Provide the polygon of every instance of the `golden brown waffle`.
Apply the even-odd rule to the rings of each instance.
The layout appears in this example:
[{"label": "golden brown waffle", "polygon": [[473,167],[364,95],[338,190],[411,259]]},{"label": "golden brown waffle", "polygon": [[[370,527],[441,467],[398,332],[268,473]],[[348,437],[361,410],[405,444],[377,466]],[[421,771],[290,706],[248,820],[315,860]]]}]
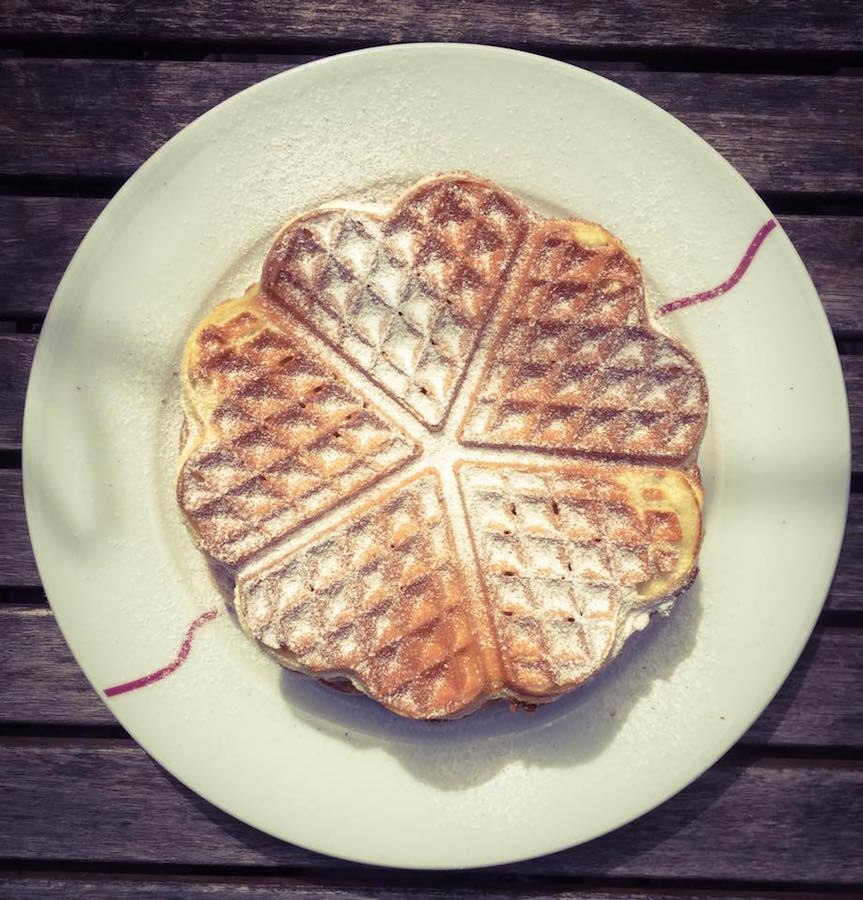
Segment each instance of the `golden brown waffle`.
[{"label": "golden brown waffle", "polygon": [[438,426],[445,416],[478,337],[526,231],[527,213],[520,203],[490,183],[470,177],[446,177],[427,180],[403,195],[386,215],[346,207],[315,210],[293,219],[277,238],[265,262],[261,281],[265,294],[301,318],[428,425]]},{"label": "golden brown waffle", "polygon": [[706,422],[707,394],[705,381],[696,360],[677,342],[653,329],[647,317],[641,273],[617,240],[599,226],[586,223],[553,221],[536,228],[520,275],[510,292],[510,311],[489,358],[461,430],[464,442],[498,446],[573,451],[597,456],[682,463],[690,459],[700,443]]},{"label": "golden brown waffle", "polygon": [[707,394],[701,368],[682,346],[654,329],[647,313],[640,269],[618,241],[599,226],[577,221],[545,221],[491,183],[461,174],[425,179],[387,208],[327,207],[299,215],[278,235],[264,266],[261,289],[216,308],[190,338],[182,368],[187,421],[177,488],[179,503],[201,548],[230,567],[236,579],[236,606],[244,631],[286,667],[335,684],[350,683],[390,709],[412,718],[453,718],[501,697],[527,704],[551,701],[597,673],[655,610],[664,611],[695,576],[701,533],[702,496],[695,459],[706,421]]},{"label": "golden brown waffle", "polygon": [[414,718],[436,718],[463,714],[485,700],[486,680],[481,651],[465,607],[465,588],[436,474],[428,471],[384,495],[312,541],[266,567],[263,572],[238,579],[236,609],[245,629],[291,668],[325,678],[345,678],[395,712]]},{"label": "golden brown waffle", "polygon": [[685,587],[694,575],[693,564],[700,541],[700,501],[698,490],[682,472],[580,463],[540,466],[493,464],[461,464],[458,474],[471,533],[501,654],[506,687],[517,696],[546,698],[572,689],[594,674],[611,655],[625,622],[660,598]]},{"label": "golden brown waffle", "polygon": [[182,370],[186,414],[185,439],[177,485],[178,501],[200,546],[215,559],[233,567],[327,509],[405,463],[419,452],[416,444],[313,352],[307,341],[284,321],[275,322],[260,305],[256,286],[239,299],[218,306],[196,330],[188,344]]}]

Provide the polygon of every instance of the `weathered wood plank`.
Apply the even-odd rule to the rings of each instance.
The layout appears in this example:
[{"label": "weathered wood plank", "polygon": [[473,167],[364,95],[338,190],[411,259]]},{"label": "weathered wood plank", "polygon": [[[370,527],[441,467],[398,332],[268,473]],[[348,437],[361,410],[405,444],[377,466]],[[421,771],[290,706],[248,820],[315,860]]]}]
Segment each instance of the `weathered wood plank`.
[{"label": "weathered wood plank", "polygon": [[256,82],[307,60],[299,56],[296,61],[264,64],[180,62],[11,59],[0,60],[0,96],[4,97],[7,113],[0,121],[0,172],[7,174],[92,175],[126,177],[171,136],[215,104]]},{"label": "weathered wood plank", "polygon": [[0,533],[3,537],[0,541],[0,586],[14,585],[20,587],[33,587],[41,584],[32,550],[27,528],[24,508],[21,472],[17,470],[0,470]]},{"label": "weathered wood plank", "polygon": [[806,266],[822,301],[832,328],[840,332],[863,332],[863,217],[811,216],[778,216],[781,224],[788,234]]},{"label": "weathered wood plank", "polygon": [[570,886],[565,878],[550,885],[537,862],[537,879],[522,875],[514,883],[504,873],[422,873],[361,869],[335,875],[335,880],[327,879],[327,873],[299,878],[258,875],[227,876],[217,879],[200,875],[176,876],[56,875],[49,877],[37,874],[0,877],[0,896],[24,900],[58,897],[85,897],[89,900],[123,900],[127,898],[150,898],[178,900],[220,900],[240,897],[255,900],[270,898],[295,898],[299,900],[410,900],[511,900],[526,895],[533,900],[782,900],[815,900],[815,894],[779,894],[766,891],[730,891],[667,887],[654,887],[648,892],[621,887]]},{"label": "weathered wood plank", "polygon": [[857,471],[863,470],[863,355],[844,355],[839,356],[844,375],[850,418],[852,470]]},{"label": "weathered wood plank", "polygon": [[[29,373],[37,342],[37,336],[21,334],[0,334],[0,449],[14,449],[20,447],[24,404]],[[840,359],[844,375],[850,413],[851,431],[852,465],[854,471],[863,471],[863,356],[841,354]]]},{"label": "weathered wood plank", "polygon": [[863,695],[859,688],[863,681],[863,631],[843,628],[819,628],[813,635],[791,673],[771,703],[741,740],[747,744],[863,747]]},{"label": "weathered wood plank", "polygon": [[[863,632],[856,629],[821,627],[810,640],[800,660],[770,706],[742,739],[748,744],[825,746],[863,749],[863,693],[858,689],[863,680]],[[0,724],[13,722],[46,725],[114,725],[116,720],[89,685],[72,656],[47,606],[12,606],[0,607],[0,633],[5,637],[0,644]]]},{"label": "weathered wood plank", "polygon": [[[543,859],[542,870],[545,876],[667,877],[854,884],[863,878],[863,858],[859,853],[859,823],[863,817],[863,767],[856,763],[801,764],[775,761],[747,765],[720,763],[672,800],[635,823],[590,844]],[[176,783],[131,742],[63,742],[7,739],[0,744],[0,849],[7,857],[40,860],[89,860],[98,862],[257,865],[341,868],[345,865],[272,839],[230,818]],[[536,871],[536,862],[507,867],[512,873]]]},{"label": "weathered wood plank", "polygon": [[[34,587],[41,584],[30,544],[24,513],[20,471],[0,470],[0,526],[3,530],[4,540],[0,545],[0,586]],[[845,534],[835,576],[826,601],[826,608],[847,611],[863,609],[863,494],[851,494]]]},{"label": "weathered wood plank", "polygon": [[[40,584],[26,528],[19,472],[0,470],[0,526],[4,529],[5,539],[0,545],[0,585],[35,586]],[[20,448],[20,430],[28,374],[37,338],[29,335],[0,335],[0,449]],[[852,495],[845,538],[836,574],[827,603],[829,609],[863,609],[863,495]],[[863,356],[841,356],[851,413],[852,439],[852,463],[855,471],[863,470]]]},{"label": "weathered wood plank", "polygon": [[[26,286],[26,289],[7,290],[0,298],[0,319],[32,319],[44,316],[57,285],[74,251],[107,201],[100,199],[57,197],[23,197],[9,196],[0,199],[0,284]],[[779,217],[812,276],[833,328],[841,332],[863,331],[863,217],[789,215]]]},{"label": "weathered wood plank", "polygon": [[853,493],[850,497],[845,532],[836,571],[826,603],[827,609],[844,610],[863,610],[863,494]]},{"label": "weathered wood plank", "polygon": [[[13,470],[0,470],[0,527],[5,538],[0,544],[0,586],[8,585],[26,587],[41,585],[29,540],[23,506],[20,472]],[[835,576],[825,604],[828,609],[847,610],[863,610],[863,494],[851,494],[847,525]],[[857,392],[853,397],[849,389],[852,409],[852,422],[863,420],[863,379],[858,379]],[[861,445],[858,426],[857,451],[854,457],[857,470],[862,466],[859,449]]]},{"label": "weathered wood plank", "polygon": [[515,6],[505,0],[430,3],[410,2],[359,5],[348,0],[320,0],[312,5],[263,0],[249,7],[223,0],[200,3],[159,0],[141,7],[116,0],[69,3],[5,0],[0,17],[0,35],[71,36],[141,40],[260,41],[283,46],[299,42],[316,42],[327,45],[428,40],[446,40],[562,48],[678,48],[716,50],[817,52],[858,51],[861,22],[860,5],[848,0],[823,4],[801,4],[788,0],[748,0],[727,9],[707,2],[688,3],[683,0],[653,0],[625,5],[594,0],[573,4],[564,0],[552,0]]},{"label": "weathered wood plank", "polygon": [[89,684],[74,658],[54,619],[53,612],[46,606],[0,606],[0,632],[5,638],[0,644],[0,724],[13,722],[52,725],[116,725],[117,721]]},{"label": "weathered wood plank", "polygon": [[28,197],[0,196],[0,284],[6,286],[0,297],[0,320],[37,319],[44,316],[65,269],[79,244],[107,202],[103,199],[64,197]]},{"label": "weathered wood plank", "polygon": [[[5,97],[6,114],[0,120],[0,171],[6,174],[127,176],[170,136],[202,112],[246,86],[289,66],[284,63],[251,63],[43,60],[14,58],[0,61],[0,95]],[[651,99],[690,125],[725,155],[758,190],[767,191],[863,192],[863,171],[858,163],[858,140],[863,127],[863,79],[848,77],[821,77],[603,70],[603,74]]]},{"label": "weathered wood plank", "polygon": [[0,449],[14,449],[21,446],[21,432],[27,384],[38,337],[31,335],[0,334]]}]

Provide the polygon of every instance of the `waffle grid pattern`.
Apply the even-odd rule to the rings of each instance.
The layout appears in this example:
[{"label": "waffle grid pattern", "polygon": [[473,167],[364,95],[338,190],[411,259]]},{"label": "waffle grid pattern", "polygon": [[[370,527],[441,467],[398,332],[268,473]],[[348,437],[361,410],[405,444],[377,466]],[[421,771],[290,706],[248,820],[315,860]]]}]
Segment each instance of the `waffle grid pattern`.
[{"label": "waffle grid pattern", "polygon": [[706,391],[696,362],[670,339],[653,331],[646,318],[641,277],[633,262],[611,242],[595,248],[585,247],[572,232],[553,227],[536,248],[524,279],[524,303],[515,304],[490,357],[480,389],[466,416],[461,435],[468,443],[577,451],[588,454],[668,461],[683,461],[699,441],[705,425]]},{"label": "waffle grid pattern", "polygon": [[461,708],[479,695],[484,686],[474,638],[460,603],[464,591],[436,474],[426,473],[392,492],[384,501],[347,520],[257,576],[241,583],[238,596],[247,625],[265,645],[277,651],[287,647],[297,664],[316,673],[354,673],[372,693],[397,711],[410,716],[440,715]]},{"label": "waffle grid pattern", "polygon": [[[683,521],[664,492],[669,472],[689,485],[688,516],[700,506],[700,494],[683,473],[703,433],[707,396],[699,367],[684,349],[650,328],[639,268],[605,229],[584,223],[540,221],[491,184],[442,178],[410,191],[384,216],[344,209],[321,209],[297,218],[277,239],[265,262],[260,293],[229,322],[200,331],[200,359],[189,375],[214,401],[204,440],[181,470],[177,494],[204,548],[222,548],[222,559],[236,569],[319,514],[345,503],[425,450],[333,372],[314,349],[308,330],[318,334],[433,431],[444,421],[505,278],[508,306],[461,422],[447,422],[442,456],[415,463],[351,518],[314,533],[304,545],[239,569],[236,601],[245,629],[288,667],[325,678],[350,678],[384,706],[415,719],[460,715],[494,696],[516,696],[527,702],[548,700],[587,680],[616,651],[624,618],[664,600],[695,564],[684,553]],[[533,465],[503,452],[508,446],[548,454]],[[464,546],[455,547],[448,516],[458,516]],[[468,579],[482,585],[482,609],[474,609]],[[648,459],[680,470],[632,469]],[[649,583],[650,600],[638,594]]]},{"label": "waffle grid pattern", "polygon": [[321,211],[296,221],[277,241],[264,268],[265,292],[278,298],[428,425],[438,426],[445,417],[490,306],[524,228],[522,211],[500,193],[480,185],[436,183],[401,202],[387,219],[348,210]]},{"label": "waffle grid pattern", "polygon": [[[594,465],[556,466],[545,469],[503,468],[494,464],[473,464],[460,467],[459,474],[469,521],[487,590],[509,682],[522,693],[549,694],[572,688],[596,672],[610,651],[615,637],[618,612],[626,599],[624,595],[658,571],[671,571],[677,561],[676,542],[681,536],[675,513],[657,508],[641,516],[626,488]],[[654,488],[653,505],[662,499]]]},{"label": "waffle grid pattern", "polygon": [[370,403],[325,365],[298,336],[273,328],[248,308],[220,326],[203,328],[198,337],[199,358],[189,375],[195,385],[217,396],[204,440],[188,457],[178,479],[178,497],[206,549],[224,563],[235,565],[354,492],[360,490],[404,464],[418,452],[415,443],[371,408]]}]

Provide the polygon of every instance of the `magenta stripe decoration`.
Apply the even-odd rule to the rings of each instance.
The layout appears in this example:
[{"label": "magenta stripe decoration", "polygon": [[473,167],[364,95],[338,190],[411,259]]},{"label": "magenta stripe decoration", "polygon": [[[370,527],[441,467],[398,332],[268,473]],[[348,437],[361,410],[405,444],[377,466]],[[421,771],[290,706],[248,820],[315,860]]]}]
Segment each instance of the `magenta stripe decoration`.
[{"label": "magenta stripe decoration", "polygon": [[130,692],[157,682],[178,669],[186,660],[190,652],[194,636],[199,628],[219,615],[220,609],[214,608],[202,614],[194,620],[188,628],[183,642],[175,659],[168,665],[140,678],[110,687],[104,690],[105,697],[111,697]]},{"label": "magenta stripe decoration", "polygon": [[732,289],[743,277],[763,242],[777,224],[773,218],[764,223],[755,235],[735,270],[728,279],[712,289],[671,301],[656,309],[656,316],[662,316],[680,309],[701,303],[722,295]]}]

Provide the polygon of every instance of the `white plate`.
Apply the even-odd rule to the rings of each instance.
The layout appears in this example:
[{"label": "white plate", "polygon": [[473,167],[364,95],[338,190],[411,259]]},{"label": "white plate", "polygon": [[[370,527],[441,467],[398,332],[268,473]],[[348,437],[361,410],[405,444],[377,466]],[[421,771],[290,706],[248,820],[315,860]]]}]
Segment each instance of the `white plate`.
[{"label": "white plate", "polygon": [[[181,523],[172,494],[179,415],[177,370],[183,341],[204,311],[255,279],[266,246],[283,219],[306,206],[356,193],[384,194],[433,170],[468,169],[493,179],[541,209],[598,220],[615,232],[642,261],[653,306],[718,285],[729,276],[770,213],[729,164],[671,116],[614,83],[567,65],[522,53],[474,46],[414,45],[350,53],[292,70],[241,93],[193,123],[153,156],[119,192],[84,239],[57,292],[39,342],[27,398],[23,463],[28,521],[42,580],[67,641],[97,691],[152,671],[174,660],[190,620],[221,602]],[[107,701],[126,729],[177,778],[231,814],[288,841],[341,857],[394,866],[457,867],[501,863],[554,851],[611,830],[664,801],[712,764],[750,725],[786,677],[814,624],[834,569],[845,518],[849,472],[849,427],[842,376],[826,319],[809,277],[780,228],[768,235],[739,284],[721,296],[661,320],[693,349],[705,368],[711,396],[709,425],[700,458],[708,497],[700,579],[667,620],[653,624],[592,686],[530,716],[495,708],[447,725],[402,722],[361,697],[343,696],[281,670],[250,645],[225,612],[197,632],[186,662],[167,678]]]}]

